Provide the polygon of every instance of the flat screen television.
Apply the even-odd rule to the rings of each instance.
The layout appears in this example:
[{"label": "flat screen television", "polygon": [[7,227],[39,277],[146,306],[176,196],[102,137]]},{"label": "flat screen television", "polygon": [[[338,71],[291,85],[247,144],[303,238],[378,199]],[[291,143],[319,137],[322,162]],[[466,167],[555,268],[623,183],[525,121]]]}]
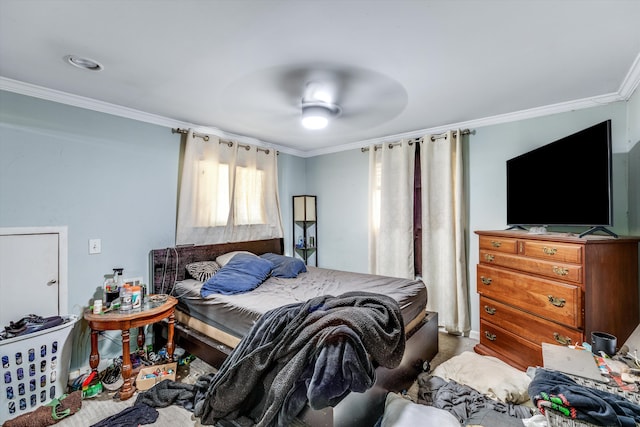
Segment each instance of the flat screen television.
[{"label": "flat screen television", "polygon": [[529,226],[583,226],[592,227],[588,232],[600,230],[613,235],[613,233],[603,227],[612,225],[612,158],[611,119],[590,127],[508,160],[506,164],[507,180],[507,223],[511,228]]}]

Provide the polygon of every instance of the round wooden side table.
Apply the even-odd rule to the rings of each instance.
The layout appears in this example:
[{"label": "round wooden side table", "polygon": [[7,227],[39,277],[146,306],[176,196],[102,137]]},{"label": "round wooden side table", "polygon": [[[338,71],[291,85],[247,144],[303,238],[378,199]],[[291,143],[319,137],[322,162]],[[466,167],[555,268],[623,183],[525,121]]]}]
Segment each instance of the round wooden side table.
[{"label": "round wooden side table", "polygon": [[168,329],[166,349],[170,363],[173,357],[174,345],[173,341],[175,317],[174,310],[178,301],[174,297],[166,295],[149,295],[146,302],[139,308],[121,312],[117,310],[105,312],[100,314],[95,314],[89,309],[84,311],[84,317],[87,321],[91,330],[91,342],[90,367],[96,374],[100,359],[98,348],[98,335],[100,331],[115,330],[121,330],[122,338],[122,376],[124,382],[120,391],[120,399],[125,400],[131,397],[135,391],[131,379],[132,367],[130,357],[130,329],[138,327],[137,345],[143,348],[145,340],[144,326],[155,323],[164,319],[168,319]]}]

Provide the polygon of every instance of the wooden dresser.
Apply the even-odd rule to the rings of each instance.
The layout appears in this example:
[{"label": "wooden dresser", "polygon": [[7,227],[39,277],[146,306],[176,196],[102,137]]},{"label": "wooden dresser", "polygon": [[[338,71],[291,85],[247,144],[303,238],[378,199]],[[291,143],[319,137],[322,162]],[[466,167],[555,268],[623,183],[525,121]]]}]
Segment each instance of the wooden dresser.
[{"label": "wooden dresser", "polygon": [[477,289],[480,299],[480,343],[474,348],[477,353],[498,357],[516,368],[524,370],[529,366],[543,366],[541,343],[570,344],[590,342],[591,331],[607,332],[617,336],[619,346],[628,338],[640,321],[638,270],[638,238],[589,235],[582,238],[566,233],[531,234],[524,231],[477,231],[479,238],[479,263],[477,267]]}]

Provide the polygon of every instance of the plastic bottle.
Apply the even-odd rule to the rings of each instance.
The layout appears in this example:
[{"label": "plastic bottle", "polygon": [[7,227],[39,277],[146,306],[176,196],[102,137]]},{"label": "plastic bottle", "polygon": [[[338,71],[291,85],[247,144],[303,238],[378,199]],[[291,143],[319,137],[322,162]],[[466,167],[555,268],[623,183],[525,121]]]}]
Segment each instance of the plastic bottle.
[{"label": "plastic bottle", "polygon": [[114,275],[114,279],[116,283],[117,288],[119,289],[123,284],[123,269],[121,268],[115,268],[113,269]]},{"label": "plastic bottle", "polygon": [[131,293],[131,301],[132,307],[133,309],[140,308],[141,306],[142,301],[141,288],[140,286],[132,286],[130,287]]},{"label": "plastic bottle", "polygon": [[113,277],[107,277],[103,284],[103,299],[102,297],[103,304],[102,304],[105,308],[109,308],[112,300],[110,296],[116,291],[117,287]]},{"label": "plastic bottle", "polygon": [[120,311],[129,311],[133,308],[132,305],[132,294],[131,287],[126,285],[121,287],[120,296]]}]

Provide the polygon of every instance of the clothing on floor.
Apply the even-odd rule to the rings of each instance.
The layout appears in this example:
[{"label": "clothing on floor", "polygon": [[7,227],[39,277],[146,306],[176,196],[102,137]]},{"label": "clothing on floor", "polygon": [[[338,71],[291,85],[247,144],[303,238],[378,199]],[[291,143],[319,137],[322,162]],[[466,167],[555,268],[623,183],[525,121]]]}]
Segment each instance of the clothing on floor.
[{"label": "clothing on floor", "polygon": [[156,384],[151,388],[138,394],[135,404],[145,404],[152,407],[166,407],[170,405],[179,405],[188,410],[193,412],[195,403],[203,398],[209,387],[211,381],[216,373],[211,373],[200,376],[194,384],[186,384],[170,380],[165,380]]},{"label": "clothing on floor", "polygon": [[501,402],[491,398],[466,385],[459,384],[453,380],[447,381],[440,377],[432,375],[421,375],[418,379],[419,390],[418,395],[418,403],[424,404],[447,410],[455,416],[461,423],[468,424],[487,422],[497,423],[496,426],[522,426],[522,418],[528,418],[532,416],[531,409],[523,405]]},{"label": "clothing on floor", "polygon": [[640,423],[640,406],[619,395],[580,385],[567,376],[559,372],[538,368],[529,387],[529,394],[533,402],[543,414],[546,408],[552,408],[564,414],[570,418],[585,421],[591,424],[636,427],[636,422]]},{"label": "clothing on floor", "polygon": [[155,422],[159,415],[157,410],[145,404],[137,404],[125,409],[118,413],[106,418],[91,426],[92,427],[136,427],[140,425],[150,424]]}]

